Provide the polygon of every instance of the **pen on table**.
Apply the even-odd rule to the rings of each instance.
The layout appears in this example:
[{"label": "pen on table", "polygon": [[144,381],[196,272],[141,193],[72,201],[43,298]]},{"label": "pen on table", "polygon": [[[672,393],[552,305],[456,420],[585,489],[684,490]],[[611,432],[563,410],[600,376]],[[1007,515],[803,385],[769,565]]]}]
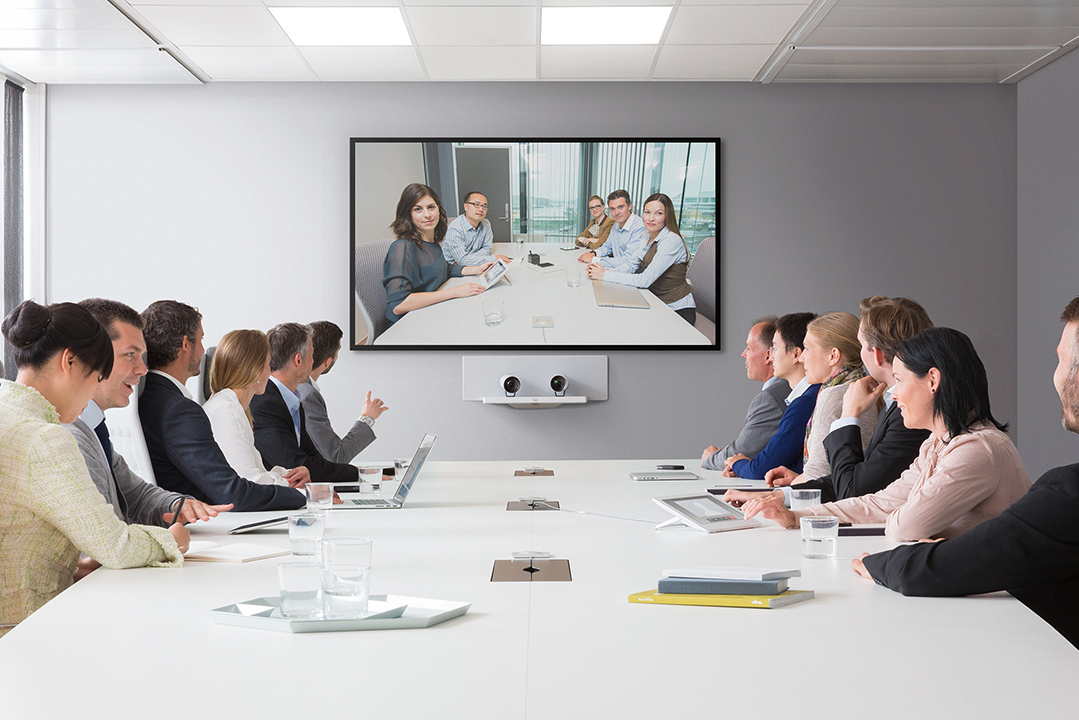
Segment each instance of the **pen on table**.
[{"label": "pen on table", "polygon": [[182,496],[179,503],[176,508],[174,512],[173,524],[177,523],[184,524],[181,519],[181,514],[180,514],[186,500],[186,496]]}]

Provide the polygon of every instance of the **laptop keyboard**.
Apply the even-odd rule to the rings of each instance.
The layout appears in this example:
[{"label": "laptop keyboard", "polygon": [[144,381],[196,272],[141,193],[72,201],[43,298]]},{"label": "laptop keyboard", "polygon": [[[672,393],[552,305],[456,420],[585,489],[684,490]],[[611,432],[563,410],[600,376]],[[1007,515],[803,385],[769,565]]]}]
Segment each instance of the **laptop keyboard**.
[{"label": "laptop keyboard", "polygon": [[392,507],[391,503],[385,500],[365,499],[351,501],[354,505],[370,506]]}]

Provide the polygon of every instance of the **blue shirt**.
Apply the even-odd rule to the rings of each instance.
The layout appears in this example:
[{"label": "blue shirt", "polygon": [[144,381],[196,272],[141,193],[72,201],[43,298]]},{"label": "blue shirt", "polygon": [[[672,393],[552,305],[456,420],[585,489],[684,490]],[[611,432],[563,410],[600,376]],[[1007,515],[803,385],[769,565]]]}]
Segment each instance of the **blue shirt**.
[{"label": "blue shirt", "polygon": [[473,266],[480,265],[492,258],[493,234],[489,221],[485,219],[474,229],[465,214],[461,214],[449,224],[445,238],[442,244],[442,251],[447,262],[461,266]]},{"label": "blue shirt", "polygon": [[301,401],[297,396],[275,377],[271,375],[269,379],[275,383],[279,390],[288,408],[293,421],[298,445],[300,442],[300,407]]},{"label": "blue shirt", "polygon": [[782,417],[779,428],[762,451],[751,460],[739,460],[733,464],[732,469],[738,477],[749,479],[763,479],[767,471],[780,466],[784,466],[797,473],[802,472],[806,428],[815,408],[816,400],[821,384],[812,384],[802,394],[790,401]]},{"label": "blue shirt", "polygon": [[383,282],[387,295],[387,304],[385,315],[392,325],[402,316],[394,313],[394,309],[413,292],[432,292],[439,289],[449,277],[461,277],[461,266],[448,264],[441,249],[438,244],[425,242],[418,243],[399,237],[388,249],[383,268]]},{"label": "blue shirt", "polygon": [[[656,253],[649,265],[638,272],[628,273],[611,270],[604,272],[603,281],[633,286],[640,288],[648,288],[665,272],[673,265],[686,262],[688,258],[686,247],[681,237],[664,226],[654,241],[646,240],[641,257],[647,253],[653,242],[657,245]],[[695,303],[691,293],[667,305],[673,309],[695,308]]]},{"label": "blue shirt", "polygon": [[648,235],[643,221],[639,216],[631,214],[622,227],[615,223],[606,242],[595,252],[599,262],[605,269],[625,273],[636,273],[645,252]]}]

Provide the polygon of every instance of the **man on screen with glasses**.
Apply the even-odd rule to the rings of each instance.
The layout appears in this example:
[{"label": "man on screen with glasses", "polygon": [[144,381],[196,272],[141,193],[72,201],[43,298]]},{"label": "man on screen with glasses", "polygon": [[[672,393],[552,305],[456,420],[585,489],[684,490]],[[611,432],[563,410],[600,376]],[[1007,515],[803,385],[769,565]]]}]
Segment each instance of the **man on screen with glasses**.
[{"label": "man on screen with glasses", "polygon": [[461,266],[477,266],[496,259],[509,263],[511,259],[504,255],[493,256],[492,250],[493,242],[493,234],[490,223],[486,218],[488,207],[487,197],[478,192],[470,192],[465,197],[463,214],[454,219],[449,225],[442,246],[443,253],[447,262]]}]

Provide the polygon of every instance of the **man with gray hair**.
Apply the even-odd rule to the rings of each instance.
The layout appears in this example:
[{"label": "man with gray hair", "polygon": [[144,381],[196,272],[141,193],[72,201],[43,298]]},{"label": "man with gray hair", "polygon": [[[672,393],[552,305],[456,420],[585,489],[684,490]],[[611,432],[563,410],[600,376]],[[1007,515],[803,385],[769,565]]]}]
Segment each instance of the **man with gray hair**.
[{"label": "man with gray hair", "polygon": [[727,458],[740,454],[753,458],[765,447],[778,429],[786,407],[785,399],[792,390],[786,380],[774,376],[770,351],[776,326],[777,317],[771,316],[755,322],[748,335],[743,353],[748,379],[764,383],[763,387],[751,403],[739,435],[733,442],[721,449],[713,445],[705,449],[702,455],[702,468],[723,471]]},{"label": "man with gray hair", "polygon": [[255,445],[267,466],[297,467],[302,465],[309,470],[312,482],[319,483],[358,482],[358,469],[351,464],[332,462],[321,455],[308,434],[304,410],[298,392],[299,385],[307,381],[312,371],[313,361],[312,332],[308,326],[295,323],[281,323],[266,333],[270,344],[270,360],[271,376],[264,393],[253,397],[249,408],[254,422]]}]

